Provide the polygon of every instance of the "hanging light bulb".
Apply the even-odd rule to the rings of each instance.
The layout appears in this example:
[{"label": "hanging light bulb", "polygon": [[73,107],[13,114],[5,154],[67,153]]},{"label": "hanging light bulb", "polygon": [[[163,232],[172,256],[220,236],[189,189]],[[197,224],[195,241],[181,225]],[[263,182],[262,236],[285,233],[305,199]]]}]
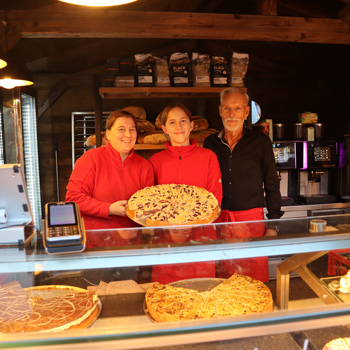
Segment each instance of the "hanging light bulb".
[{"label": "hanging light bulb", "polygon": [[121,5],[137,1],[138,0],[61,0],[59,1],[77,5],[90,6],[94,6],[98,7],[105,6],[114,6]]},{"label": "hanging light bulb", "polygon": [[0,70],[0,86],[7,89],[11,89],[18,86],[27,86],[33,84],[32,78],[30,73],[27,69],[23,64],[19,64],[13,59],[6,59],[8,64],[4,68]]},{"label": "hanging light bulb", "polygon": [[0,58],[0,69],[1,69],[7,66],[7,63],[4,59]]},{"label": "hanging light bulb", "polygon": [[1,25],[5,27],[5,53],[4,58],[0,57],[0,64],[4,63],[5,64],[0,71],[0,86],[7,89],[11,89],[18,86],[25,86],[33,84],[32,78],[30,73],[24,65],[17,63],[15,59],[9,56],[7,52],[7,47],[8,25],[6,15],[6,10],[4,16],[5,20],[1,21]]}]

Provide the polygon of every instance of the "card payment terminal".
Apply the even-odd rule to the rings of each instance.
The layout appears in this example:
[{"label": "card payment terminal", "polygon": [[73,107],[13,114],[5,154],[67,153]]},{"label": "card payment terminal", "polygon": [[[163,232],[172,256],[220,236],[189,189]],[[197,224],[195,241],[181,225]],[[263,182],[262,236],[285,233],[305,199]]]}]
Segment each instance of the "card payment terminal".
[{"label": "card payment terminal", "polygon": [[43,226],[44,227],[43,240],[44,247],[47,253],[52,254],[57,254],[79,252],[83,251],[85,249],[86,239],[84,224],[84,222],[80,215],[79,206],[74,202],[50,202],[45,205],[45,218]]}]

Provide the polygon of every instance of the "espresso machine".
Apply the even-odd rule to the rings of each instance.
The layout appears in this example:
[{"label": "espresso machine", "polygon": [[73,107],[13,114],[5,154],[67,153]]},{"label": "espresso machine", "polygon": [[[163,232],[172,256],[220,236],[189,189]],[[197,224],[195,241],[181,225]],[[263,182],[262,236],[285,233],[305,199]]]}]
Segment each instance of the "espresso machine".
[{"label": "espresso machine", "polygon": [[339,175],[337,180],[338,190],[339,195],[342,201],[346,202],[350,202],[350,135],[345,135],[343,140],[339,144]]},{"label": "espresso machine", "polygon": [[296,149],[298,141],[273,141],[272,144],[275,161],[277,166],[278,176],[280,182],[281,202],[282,206],[294,205],[297,197],[297,177],[298,175],[297,168]]},{"label": "espresso machine", "polygon": [[298,189],[298,197],[300,201],[306,204],[319,204],[335,202],[337,200],[335,185],[335,173],[337,162],[337,143],[338,142],[320,139],[316,139],[313,141],[299,141],[296,145],[296,160],[298,171],[297,185]]}]

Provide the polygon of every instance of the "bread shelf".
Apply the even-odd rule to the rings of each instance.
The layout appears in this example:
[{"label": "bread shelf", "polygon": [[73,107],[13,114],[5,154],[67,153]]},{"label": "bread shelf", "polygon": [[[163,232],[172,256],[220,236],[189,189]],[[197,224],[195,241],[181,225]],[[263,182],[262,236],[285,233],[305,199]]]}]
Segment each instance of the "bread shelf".
[{"label": "bread shelf", "polygon": [[[165,144],[135,144],[134,148],[136,151],[141,150],[161,150],[165,149]],[[203,143],[198,143],[197,145],[200,147],[204,146],[203,145]]]},{"label": "bread shelf", "polygon": [[219,98],[219,94],[225,87],[102,87],[98,89],[102,99],[135,98],[198,98],[202,97],[211,98]]},{"label": "bread shelf", "polygon": [[[219,99],[220,92],[226,87],[99,87],[97,95],[98,93],[101,99],[121,99],[154,98],[215,98]],[[165,149],[165,144],[135,144],[135,150],[160,150]],[[247,88],[241,88],[246,92]],[[202,146],[202,142],[197,145]]]},{"label": "bread shelf", "polygon": [[165,149],[165,144],[135,144],[134,149],[137,150],[160,150]]}]

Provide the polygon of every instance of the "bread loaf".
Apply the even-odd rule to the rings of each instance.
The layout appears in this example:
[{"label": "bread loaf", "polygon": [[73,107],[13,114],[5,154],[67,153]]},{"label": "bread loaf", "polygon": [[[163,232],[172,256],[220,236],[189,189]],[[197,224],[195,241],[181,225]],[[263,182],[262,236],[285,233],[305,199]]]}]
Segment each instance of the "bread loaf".
[{"label": "bread loaf", "polygon": [[204,118],[200,116],[193,116],[192,119],[194,123],[194,126],[193,131],[196,131],[205,130],[209,128],[209,124],[207,120],[207,119]]},{"label": "bread loaf", "polygon": [[[95,147],[96,145],[96,135],[94,134],[92,135],[91,135],[86,139],[85,144],[88,147]],[[101,145],[105,146],[107,143],[107,139],[105,133],[106,132],[101,132]]]},{"label": "bread loaf", "polygon": [[146,120],[138,119],[136,121],[137,127],[137,131],[140,132],[151,132],[155,130],[155,125],[154,125],[150,122]]},{"label": "bread loaf", "polygon": [[[155,131],[147,133],[140,133],[138,139],[138,143],[141,144],[160,144],[164,143],[168,140],[169,140],[168,136],[166,134],[159,130],[155,130]],[[209,128],[211,129],[202,130],[198,131],[192,131],[190,135],[190,139],[194,139],[199,143],[203,143],[206,137],[210,135],[218,132],[218,130]]]},{"label": "bread loaf", "polygon": [[134,115],[136,119],[139,119],[146,120],[146,116],[147,117],[145,109],[141,107],[135,106],[129,106],[122,109]]},{"label": "bread loaf", "polygon": [[203,143],[206,138],[212,134],[217,133],[218,131],[218,130],[210,128],[210,129],[203,130],[199,131],[195,131],[191,132],[190,137],[191,139],[195,139],[197,142],[198,143]]},{"label": "bread loaf", "polygon": [[139,144],[160,144],[165,143],[168,139],[167,135],[162,132],[164,131],[156,130],[154,132],[139,134],[138,141]]},{"label": "bread loaf", "polygon": [[161,130],[162,129],[161,116],[162,112],[161,114],[160,112],[155,121],[155,124],[156,128]]}]

